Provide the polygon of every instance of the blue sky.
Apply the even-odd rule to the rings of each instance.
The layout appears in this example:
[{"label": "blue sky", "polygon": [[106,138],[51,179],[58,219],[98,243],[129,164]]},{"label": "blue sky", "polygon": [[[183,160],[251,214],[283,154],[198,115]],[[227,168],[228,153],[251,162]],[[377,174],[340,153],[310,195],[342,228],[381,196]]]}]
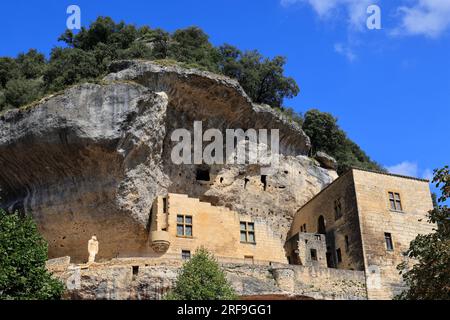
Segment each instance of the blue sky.
[{"label": "blue sky", "polygon": [[[99,15],[107,15],[139,26],[146,24],[171,31],[193,25],[201,26],[209,35],[214,44],[230,43],[244,49],[257,49],[267,56],[282,55],[287,56],[286,74],[295,78],[301,88],[299,96],[285,103],[301,113],[313,107],[330,112],[338,117],[341,126],[371,157],[394,172],[421,177],[429,177],[433,169],[450,163],[450,131],[448,127],[450,116],[450,0],[263,0],[253,1],[231,0],[215,0],[113,1],[67,1],[63,0],[45,1],[25,1],[16,0],[1,3],[0,56],[14,56],[33,47],[47,54],[58,44],[57,37],[64,31],[67,17],[66,8],[73,3],[81,8],[82,25],[86,26]],[[371,4],[377,4],[381,8],[382,30],[370,30],[366,28],[367,8]]]}]

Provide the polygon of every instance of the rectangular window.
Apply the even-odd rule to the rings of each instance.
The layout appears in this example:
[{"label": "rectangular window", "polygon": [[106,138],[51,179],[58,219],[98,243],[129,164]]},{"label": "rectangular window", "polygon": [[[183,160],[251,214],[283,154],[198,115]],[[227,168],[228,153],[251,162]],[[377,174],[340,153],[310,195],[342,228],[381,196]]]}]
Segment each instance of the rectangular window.
[{"label": "rectangular window", "polygon": [[337,220],[342,217],[342,208],[341,201],[339,200],[335,200],[334,204],[335,216],[335,220]]},{"label": "rectangular window", "polygon": [[163,200],[163,213],[167,213],[167,198],[164,197]]},{"label": "rectangular window", "polygon": [[317,251],[316,249],[312,249],[310,250],[311,260],[315,261],[319,260],[317,258]]},{"label": "rectangular window", "polygon": [[307,233],[306,223],[305,225],[304,223],[303,228],[303,232],[306,233]]},{"label": "rectangular window", "polygon": [[244,256],[244,260],[245,262],[250,264],[254,264],[254,257],[252,256]]},{"label": "rectangular window", "polygon": [[188,250],[182,250],[182,259],[185,260],[189,260],[191,257],[191,252]]},{"label": "rectangular window", "polygon": [[255,243],[255,234],[254,223],[250,222],[240,222],[240,240],[241,242],[250,243]]},{"label": "rectangular window", "polygon": [[193,235],[193,229],[192,216],[182,215],[177,215],[177,236],[184,237],[192,237]]},{"label": "rectangular window", "polygon": [[347,253],[349,250],[349,238],[346,234],[345,239],[345,247]]},{"label": "rectangular window", "polygon": [[399,193],[392,192],[388,192],[389,196],[390,209],[393,210],[398,211],[402,211],[402,206],[401,202],[400,195]]},{"label": "rectangular window", "polygon": [[342,257],[341,250],[339,247],[336,251],[337,258],[337,262],[340,263],[342,262]]},{"label": "rectangular window", "polygon": [[392,237],[391,233],[385,233],[385,237],[386,247],[388,251],[393,251],[394,249],[393,244]]}]

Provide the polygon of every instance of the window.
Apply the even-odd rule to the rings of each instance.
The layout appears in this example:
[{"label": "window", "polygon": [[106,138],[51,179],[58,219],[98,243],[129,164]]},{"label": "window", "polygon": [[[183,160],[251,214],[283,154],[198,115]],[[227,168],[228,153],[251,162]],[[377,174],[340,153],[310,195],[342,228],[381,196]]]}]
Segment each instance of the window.
[{"label": "window", "polygon": [[139,272],[139,266],[132,266],[132,272],[133,276],[137,276]]},{"label": "window", "polygon": [[255,234],[254,223],[250,222],[240,222],[240,238],[241,242],[250,243],[255,243]]},{"label": "window", "polygon": [[167,199],[165,196],[163,199],[163,213],[167,213]]},{"label": "window", "polygon": [[182,259],[185,260],[189,260],[191,257],[191,252],[188,250],[182,250]]},{"label": "window", "polygon": [[192,216],[182,215],[177,215],[177,236],[186,237],[192,237],[193,234],[192,229]]},{"label": "window", "polygon": [[398,211],[402,211],[402,206],[401,202],[400,195],[399,193],[389,192],[388,191],[389,197],[390,209],[393,210]]},{"label": "window", "polygon": [[303,225],[301,225],[300,228],[300,232],[303,232]]},{"label": "window", "polygon": [[393,245],[392,237],[391,233],[385,233],[385,237],[386,247],[388,251],[392,251],[394,250]]},{"label": "window", "polygon": [[310,250],[311,260],[315,261],[319,260],[317,258],[317,251],[316,249],[312,249]]},{"label": "window", "polygon": [[307,233],[306,223],[305,225],[304,223],[303,228],[303,232],[306,233]]},{"label": "window", "polygon": [[339,200],[335,200],[334,204],[335,216],[335,220],[337,220],[342,217],[342,208],[341,201]]},{"label": "window", "polygon": [[349,238],[346,234],[345,239],[345,247],[347,253],[349,250]]},{"label": "window", "polygon": [[210,181],[210,174],[209,169],[203,169],[197,168],[196,173],[196,180],[199,181]]},{"label": "window", "polygon": [[336,251],[337,258],[337,262],[340,263],[342,262],[342,257],[341,250],[339,247]]},{"label": "window", "polygon": [[266,191],[267,185],[267,176],[265,175],[261,175],[261,182],[263,185],[263,190]]},{"label": "window", "polygon": [[252,256],[244,256],[244,259],[245,263],[254,264],[254,257]]}]

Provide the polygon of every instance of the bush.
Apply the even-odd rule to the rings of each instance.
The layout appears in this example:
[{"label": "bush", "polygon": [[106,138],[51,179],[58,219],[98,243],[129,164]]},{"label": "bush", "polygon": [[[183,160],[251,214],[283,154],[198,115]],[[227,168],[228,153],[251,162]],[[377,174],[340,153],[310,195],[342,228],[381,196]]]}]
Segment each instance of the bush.
[{"label": "bush", "polygon": [[185,262],[175,284],[173,291],[166,296],[166,299],[173,300],[233,300],[237,297],[233,289],[227,280],[224,273],[221,269],[213,255],[203,248],[199,248],[189,261]]},{"label": "bush", "polygon": [[47,91],[54,91],[61,90],[70,85],[84,81],[97,78],[100,74],[101,69],[98,64],[96,58],[92,52],[84,51],[80,49],[60,48],[56,48],[52,51],[49,64],[44,75],[44,79]]},{"label": "bush", "polygon": [[25,217],[21,218],[18,214],[7,214],[4,210],[0,209],[0,299],[15,300],[31,299],[35,300],[48,299],[59,299],[63,293],[64,287],[60,281],[53,278],[50,273],[46,270],[45,263],[47,259],[47,244],[38,232],[37,228],[31,217]]},{"label": "bush", "polygon": [[25,105],[34,101],[41,97],[42,91],[41,86],[42,82],[39,80],[19,78],[9,80],[6,84],[4,94],[4,100],[5,108],[17,107]]}]

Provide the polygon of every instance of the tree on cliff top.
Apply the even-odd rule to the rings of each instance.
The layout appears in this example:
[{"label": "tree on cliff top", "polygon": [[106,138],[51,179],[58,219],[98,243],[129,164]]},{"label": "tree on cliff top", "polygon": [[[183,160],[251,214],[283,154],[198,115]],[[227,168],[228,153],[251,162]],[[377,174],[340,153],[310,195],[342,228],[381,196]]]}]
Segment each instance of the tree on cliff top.
[{"label": "tree on cliff top", "polygon": [[406,262],[399,265],[398,268],[403,277],[408,289],[398,296],[397,299],[418,300],[450,300],[450,209],[443,203],[450,198],[450,168],[447,166],[442,169],[435,171],[435,175],[433,181],[441,189],[442,195],[438,200],[440,204],[428,213],[428,221],[436,225],[435,233],[424,235],[419,235],[410,243],[410,247],[404,255],[415,260],[416,264],[409,270]]},{"label": "tree on cliff top", "polygon": [[46,270],[45,263],[47,259],[47,243],[40,235],[34,222],[31,217],[27,216],[22,218],[17,214],[7,214],[4,210],[0,209],[0,300],[39,300],[58,299],[61,297],[64,287],[60,281],[56,279]]},{"label": "tree on cliff top", "polygon": [[185,262],[177,279],[174,289],[165,298],[169,300],[233,300],[237,297],[233,289],[229,283],[214,256],[203,248],[199,248],[190,260]]},{"label": "tree on cliff top", "polygon": [[348,138],[346,134],[339,126],[335,117],[328,113],[322,112],[315,109],[307,111],[304,117],[303,128],[306,134],[310,137],[313,148],[313,152],[323,151],[332,156],[338,161],[338,173],[342,175],[349,167],[355,166],[364,169],[368,169],[380,171],[384,171],[383,167],[371,160],[369,156],[356,144]]}]

